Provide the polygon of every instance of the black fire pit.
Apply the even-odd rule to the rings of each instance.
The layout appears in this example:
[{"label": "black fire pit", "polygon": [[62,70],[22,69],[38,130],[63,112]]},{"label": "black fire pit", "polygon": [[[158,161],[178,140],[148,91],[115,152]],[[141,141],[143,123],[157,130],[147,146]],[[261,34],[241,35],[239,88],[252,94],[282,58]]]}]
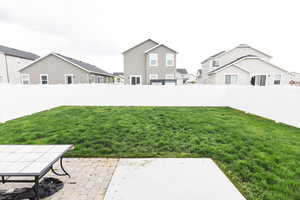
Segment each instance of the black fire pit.
[{"label": "black fire pit", "polygon": [[[35,200],[36,196],[35,190],[36,186],[35,184],[32,188],[18,188],[11,191],[0,191],[0,200],[25,200],[23,199]],[[44,178],[39,184],[39,196],[40,198],[44,198],[48,197],[52,195],[63,188],[64,184],[63,182],[58,179],[54,178]]]}]

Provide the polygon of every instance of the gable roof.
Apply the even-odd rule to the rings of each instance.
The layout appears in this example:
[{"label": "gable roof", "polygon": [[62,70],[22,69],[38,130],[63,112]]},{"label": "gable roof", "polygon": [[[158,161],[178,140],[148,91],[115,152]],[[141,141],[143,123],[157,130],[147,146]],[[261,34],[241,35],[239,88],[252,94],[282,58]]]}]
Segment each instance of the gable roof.
[{"label": "gable roof", "polygon": [[144,41],[128,49],[121,53],[124,54],[133,49],[144,44],[145,43],[150,41],[156,44],[157,46],[159,43],[151,39],[148,39]]},{"label": "gable roof", "polygon": [[227,51],[222,51],[218,52],[218,53],[213,55],[209,57],[200,63],[202,64],[211,59],[212,58],[217,57],[217,56],[222,54],[226,52]]},{"label": "gable roof", "polygon": [[223,54],[225,54],[234,50],[238,48],[249,48],[262,54],[270,58],[271,58],[273,57],[265,53],[250,46],[246,44],[239,44],[238,46],[228,51],[222,51],[214,55],[207,58],[203,61],[200,63],[202,64],[213,58],[217,57]]},{"label": "gable roof", "polygon": [[209,74],[214,73],[218,71],[231,65],[245,58],[250,57],[257,57],[253,55],[245,55],[247,56],[243,56],[232,61],[224,65],[213,70],[209,72]]},{"label": "gable roof", "polygon": [[54,53],[55,54],[60,56],[74,64],[75,64],[85,69],[90,72],[95,73],[111,76],[113,75],[99,68],[94,65],[84,62],[80,61],[81,60],[76,60],[76,59],[61,55],[62,54]]},{"label": "gable roof", "polygon": [[244,69],[243,69],[236,65],[235,64],[242,60],[251,58],[253,59],[257,59],[261,60],[261,61],[271,65],[283,71],[287,72],[287,71],[271,63],[264,60],[259,57],[252,55],[248,55],[241,57],[235,60],[220,67],[208,73],[211,74],[216,73],[224,69],[233,65],[236,67],[237,67],[245,71],[248,71]]},{"label": "gable roof", "polygon": [[52,55],[61,59],[81,69],[90,73],[92,73],[104,75],[109,76],[113,76],[113,75],[99,68],[94,65],[88,64],[90,63],[83,62],[79,60],[74,59],[70,57],[69,57],[56,53],[53,52],[31,63],[23,68],[18,71],[20,71],[24,70],[24,69],[29,67],[35,63],[36,63],[45,58],[51,55]]},{"label": "gable roof", "polygon": [[164,47],[174,52],[174,53],[178,53],[178,52],[170,48],[163,44],[159,44],[145,51],[146,54],[158,48],[159,47]]},{"label": "gable roof", "polygon": [[39,56],[35,54],[28,52],[12,48],[1,45],[0,46],[0,52],[2,52],[6,55],[22,58],[30,60],[35,60],[39,58]]},{"label": "gable roof", "polygon": [[177,68],[176,71],[181,74],[188,74],[187,70],[184,68]]}]

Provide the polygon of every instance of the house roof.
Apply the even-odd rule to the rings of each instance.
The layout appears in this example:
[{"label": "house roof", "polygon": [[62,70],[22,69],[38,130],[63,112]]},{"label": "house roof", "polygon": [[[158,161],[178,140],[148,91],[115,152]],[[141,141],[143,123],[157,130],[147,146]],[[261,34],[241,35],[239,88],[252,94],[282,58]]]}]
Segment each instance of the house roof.
[{"label": "house roof", "polygon": [[227,53],[237,48],[250,48],[262,54],[263,54],[268,57],[270,58],[273,57],[265,53],[250,46],[246,44],[239,44],[238,46],[228,51],[222,51],[214,55],[207,58],[203,61],[200,63],[202,64],[213,58],[218,57],[219,55]]},{"label": "house roof", "polygon": [[113,75],[118,76],[124,76],[124,73],[122,72],[113,72]]},{"label": "house roof", "polygon": [[55,53],[53,52],[39,59],[19,70],[20,71],[25,70],[23,69],[27,68],[37,62],[38,62],[43,59],[51,55],[55,56],[74,65],[75,66],[80,68],[90,73],[92,73],[104,75],[109,76],[113,76],[113,75],[99,68],[94,65],[88,64],[90,63],[83,62],[79,60],[73,59],[75,58],[68,57],[58,53]]},{"label": "house roof", "polygon": [[209,74],[214,73],[222,69],[235,63],[245,58],[250,57],[256,57],[258,56],[250,55],[245,55],[247,56],[243,56],[236,59],[222,66],[217,68],[210,72],[209,73]]},{"label": "house roof", "polygon": [[216,57],[221,54],[225,53],[227,51],[222,51],[218,52],[218,53],[213,55],[209,57],[200,63],[202,64],[209,60],[210,59]]},{"label": "house roof", "polygon": [[177,68],[176,71],[181,74],[188,74],[187,70],[184,68]]},{"label": "house roof", "polygon": [[6,55],[22,58],[30,60],[34,60],[39,58],[39,56],[35,54],[28,52],[12,48],[1,45],[0,46],[0,52],[2,52]]},{"label": "house roof", "polygon": [[62,54],[54,53],[55,54],[56,54],[71,62],[72,63],[73,63],[85,69],[90,72],[95,73],[111,76],[113,75],[99,68],[94,65],[78,60],[76,60],[76,59],[61,55]]},{"label": "house roof", "polygon": [[159,44],[145,51],[146,54],[158,48],[159,47],[163,46],[164,47],[174,52],[174,53],[178,53],[178,52],[170,48],[163,44]]},{"label": "house roof", "polygon": [[150,41],[156,43],[157,46],[159,43],[151,39],[148,39],[144,41],[128,49],[123,52],[123,54],[124,54],[133,49],[139,46],[144,44],[145,43]]},{"label": "house roof", "polygon": [[[220,67],[208,73],[211,74],[215,73],[223,69],[232,65],[236,66],[237,67],[239,66],[235,65],[234,64],[242,60],[249,58],[253,58],[258,59],[275,67],[283,71],[284,71],[288,72],[287,71],[277,66],[262,59],[261,58],[254,55],[245,55],[247,56],[243,56],[235,60]],[[245,69],[242,70],[246,71]]]}]

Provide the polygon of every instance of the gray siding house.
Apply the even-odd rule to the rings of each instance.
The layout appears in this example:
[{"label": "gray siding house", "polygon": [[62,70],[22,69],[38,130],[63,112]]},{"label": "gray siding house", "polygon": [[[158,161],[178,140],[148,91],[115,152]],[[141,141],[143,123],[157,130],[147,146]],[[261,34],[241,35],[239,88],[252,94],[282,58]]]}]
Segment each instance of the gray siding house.
[{"label": "gray siding house", "polygon": [[145,41],[123,52],[124,60],[124,68],[125,84],[137,85],[162,84],[176,84],[176,76],[175,78],[176,70],[176,51],[162,44],[160,44],[150,39]]},{"label": "gray siding house", "polygon": [[68,57],[62,55],[57,53],[51,53],[43,57],[28,65],[20,70],[21,76],[21,82],[24,84],[68,84],[91,83],[113,83],[113,75],[93,65]]}]

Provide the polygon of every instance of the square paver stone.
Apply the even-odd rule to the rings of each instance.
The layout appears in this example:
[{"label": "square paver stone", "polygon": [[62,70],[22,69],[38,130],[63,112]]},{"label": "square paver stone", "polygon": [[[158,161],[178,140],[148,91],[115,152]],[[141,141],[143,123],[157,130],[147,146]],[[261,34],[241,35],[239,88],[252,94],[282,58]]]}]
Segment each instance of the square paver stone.
[{"label": "square paver stone", "polygon": [[172,159],[163,159],[120,159],[105,196],[104,200],[152,200],[156,199],[167,200],[180,200],[184,199],[193,200],[223,200],[246,200],[236,188],[212,160],[207,158],[200,159],[194,158]]}]

